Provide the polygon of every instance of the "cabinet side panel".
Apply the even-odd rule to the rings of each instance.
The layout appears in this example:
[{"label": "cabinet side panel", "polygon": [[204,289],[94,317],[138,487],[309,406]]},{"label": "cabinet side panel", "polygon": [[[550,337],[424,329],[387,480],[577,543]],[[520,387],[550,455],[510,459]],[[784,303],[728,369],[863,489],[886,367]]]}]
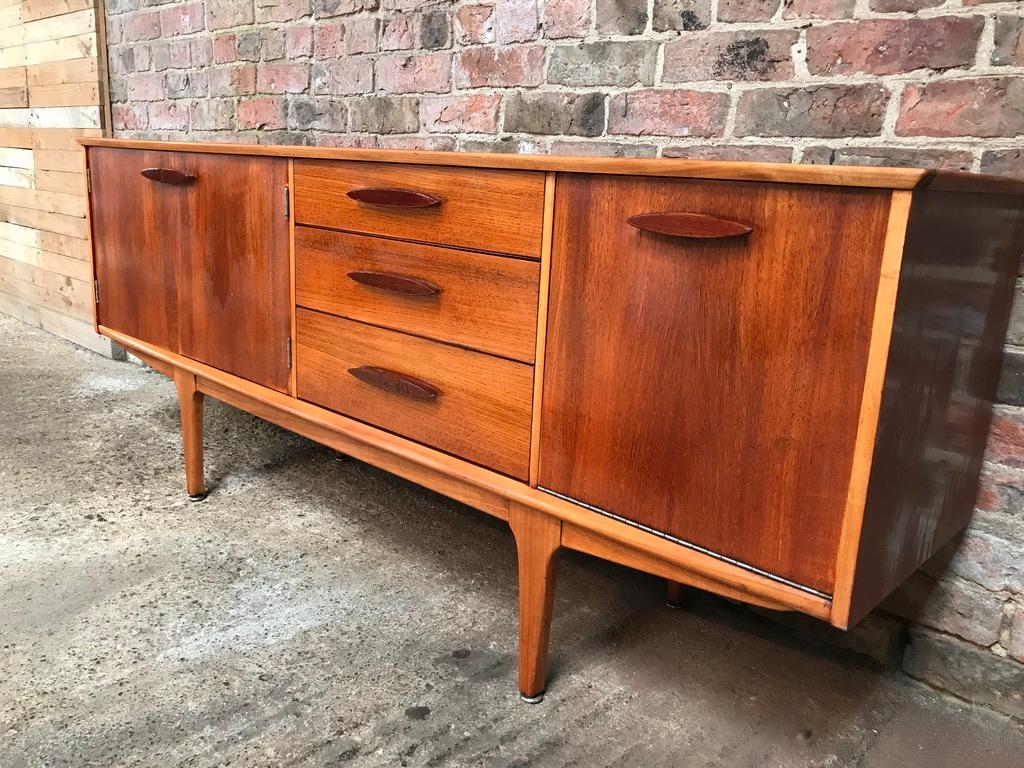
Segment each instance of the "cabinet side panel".
[{"label": "cabinet side panel", "polygon": [[973,510],[1021,251],[1024,247],[1024,199],[1011,196],[923,190],[915,192],[909,219],[875,447],[848,623],[858,621],[967,524]]}]

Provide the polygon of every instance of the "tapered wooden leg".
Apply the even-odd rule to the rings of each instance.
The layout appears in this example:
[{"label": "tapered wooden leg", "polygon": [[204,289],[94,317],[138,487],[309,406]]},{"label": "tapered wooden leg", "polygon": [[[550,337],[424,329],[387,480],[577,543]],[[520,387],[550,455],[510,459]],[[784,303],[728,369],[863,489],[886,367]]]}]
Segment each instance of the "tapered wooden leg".
[{"label": "tapered wooden leg", "polygon": [[187,490],[190,500],[199,501],[205,498],[207,494],[204,476],[203,442],[203,411],[204,395],[197,389],[194,375],[176,368],[173,377],[178,393],[184,452],[184,458]]},{"label": "tapered wooden leg", "polygon": [[667,580],[666,603],[669,607],[681,607],[684,602],[685,591],[687,587],[681,583],[671,580]]},{"label": "tapered wooden leg", "polygon": [[529,703],[541,702],[545,690],[550,627],[556,576],[556,556],[561,540],[561,521],[528,508],[512,504],[509,514],[509,522],[516,540],[518,556],[519,591],[519,685],[521,697]]}]

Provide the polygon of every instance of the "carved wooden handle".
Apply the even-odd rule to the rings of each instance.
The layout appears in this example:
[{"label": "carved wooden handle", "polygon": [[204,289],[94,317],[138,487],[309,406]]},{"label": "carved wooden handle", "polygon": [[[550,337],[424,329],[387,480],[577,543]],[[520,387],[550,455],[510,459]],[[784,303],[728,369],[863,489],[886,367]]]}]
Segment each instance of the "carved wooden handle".
[{"label": "carved wooden handle", "polygon": [[670,236],[705,239],[735,237],[745,235],[752,231],[752,226],[739,222],[704,214],[686,213],[649,213],[632,216],[626,220],[629,224],[641,230]]},{"label": "carved wooden handle", "polygon": [[185,185],[193,183],[197,178],[193,175],[189,174],[179,170],[166,168],[146,168],[141,171],[142,176],[163,183],[179,185]]},{"label": "carved wooden handle", "polygon": [[410,190],[391,188],[362,188],[348,191],[347,196],[359,202],[380,206],[406,208],[420,208],[440,205],[442,201],[438,198],[427,194]]},{"label": "carved wooden handle", "polygon": [[428,383],[417,378],[383,368],[370,366],[363,366],[347,369],[350,374],[361,381],[384,390],[416,400],[427,401],[433,401],[441,394],[440,390]]},{"label": "carved wooden handle", "polygon": [[350,272],[346,275],[356,282],[373,288],[410,296],[427,296],[441,294],[441,288],[432,282],[420,278],[389,272],[367,270]]}]

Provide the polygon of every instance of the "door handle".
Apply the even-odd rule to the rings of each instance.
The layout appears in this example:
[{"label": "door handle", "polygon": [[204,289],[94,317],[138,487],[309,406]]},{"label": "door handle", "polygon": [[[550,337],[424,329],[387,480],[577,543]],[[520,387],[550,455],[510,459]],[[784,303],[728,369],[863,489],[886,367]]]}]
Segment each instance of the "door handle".
[{"label": "door handle", "polygon": [[369,270],[360,270],[347,273],[348,277],[358,283],[377,289],[410,296],[427,296],[441,294],[441,288],[435,284],[424,279],[395,273]]},{"label": "door handle", "polygon": [[361,188],[352,190],[346,193],[348,197],[359,202],[384,207],[409,208],[419,208],[435,206],[442,204],[441,199],[428,194],[411,190],[392,188]]},{"label": "door handle", "polygon": [[187,185],[195,182],[196,178],[195,176],[176,169],[154,167],[143,169],[140,174],[152,180],[162,183],[177,185]]},{"label": "door handle", "polygon": [[357,379],[377,388],[415,400],[426,401],[433,401],[441,394],[440,390],[423,380],[404,374],[384,368],[371,366],[362,366],[348,369],[348,373]]},{"label": "door handle", "polygon": [[637,214],[626,219],[627,223],[640,230],[668,236],[701,239],[712,239],[742,236],[751,232],[754,227],[741,222],[704,214],[677,212]]}]

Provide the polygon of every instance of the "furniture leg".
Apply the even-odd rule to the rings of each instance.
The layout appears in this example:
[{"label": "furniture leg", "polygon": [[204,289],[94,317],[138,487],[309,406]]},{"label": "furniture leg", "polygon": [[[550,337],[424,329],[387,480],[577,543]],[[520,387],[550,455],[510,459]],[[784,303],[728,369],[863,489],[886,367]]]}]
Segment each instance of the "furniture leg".
[{"label": "furniture leg", "polygon": [[516,540],[518,556],[519,596],[519,683],[521,698],[528,703],[538,703],[544,699],[550,626],[556,577],[556,555],[561,543],[561,521],[556,518],[513,504],[509,512],[509,523]]},{"label": "furniture leg", "polygon": [[678,608],[683,606],[686,587],[681,583],[671,580],[667,580],[666,601],[666,606],[674,608]]},{"label": "furniture leg", "polygon": [[204,475],[203,442],[203,412],[204,396],[196,387],[195,375],[176,368],[173,376],[179,399],[187,491],[190,501],[201,501],[207,497]]}]

